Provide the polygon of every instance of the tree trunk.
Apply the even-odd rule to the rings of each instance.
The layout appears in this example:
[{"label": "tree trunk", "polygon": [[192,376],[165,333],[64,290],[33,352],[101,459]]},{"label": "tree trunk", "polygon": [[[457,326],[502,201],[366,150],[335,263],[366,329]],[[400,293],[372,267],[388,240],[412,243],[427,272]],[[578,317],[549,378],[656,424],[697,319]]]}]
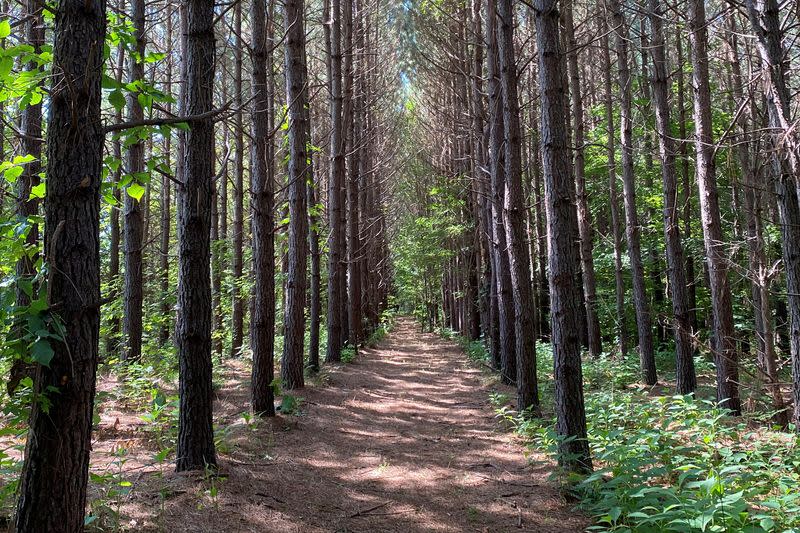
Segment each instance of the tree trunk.
[{"label": "tree trunk", "polygon": [[[185,133],[184,174],[178,197],[178,238],[179,246],[178,307],[179,311],[176,326],[176,338],[179,366],[179,424],[176,466],[177,471],[196,470],[216,465],[212,416],[213,393],[212,385],[211,336],[212,305],[210,279],[210,231],[213,182],[213,164],[214,126],[211,117],[189,121],[189,128]],[[212,0],[187,0],[186,80],[186,113],[190,116],[207,113],[212,109],[215,55],[213,23],[214,15]]]},{"label": "tree trunk", "polygon": [[539,400],[536,367],[536,334],[531,283],[530,260],[526,243],[524,197],[522,182],[521,139],[516,66],[514,46],[514,12],[512,0],[499,0],[499,22],[498,45],[501,68],[501,84],[503,95],[503,106],[505,142],[505,191],[503,217],[505,226],[514,302],[515,347],[516,359],[517,410],[538,409]]},{"label": "tree trunk", "polygon": [[268,12],[264,0],[252,0],[251,7],[252,40],[251,44],[252,76],[251,212],[252,220],[253,275],[254,279],[250,339],[253,356],[251,387],[252,410],[269,417],[275,415],[272,382],[274,378],[275,290],[274,191],[274,150],[271,136],[274,128],[274,81],[272,52],[274,44],[273,18],[274,0],[269,0]]},{"label": "tree trunk", "polygon": [[574,244],[578,236],[577,212],[572,200],[575,195],[566,117],[567,104],[563,73],[565,65],[564,52],[560,49],[559,30],[559,14],[556,0],[536,0],[535,17],[538,55],[541,110],[542,164],[544,174],[549,244],[549,273],[552,337],[554,360],[555,406],[559,444],[560,464],[572,471],[587,472],[593,468],[587,438],[582,379],[581,351],[577,319],[581,303],[579,258]]},{"label": "tree trunk", "polygon": [[656,119],[656,123],[661,159],[664,206],[663,210],[667,263],[667,268],[674,320],[673,330],[676,353],[676,371],[677,393],[682,394],[694,393],[697,384],[693,357],[694,353],[685,267],[680,231],[680,214],[677,203],[677,176],[675,162],[675,148],[671,128],[669,105],[669,90],[665,49],[662,25],[663,10],[659,0],[649,0],[649,16],[652,29],[653,40],[650,50],[653,60],[652,85]]},{"label": "tree trunk", "polygon": [[342,291],[346,274],[344,261],[345,239],[344,229],[341,225],[344,202],[343,193],[346,169],[345,164],[345,135],[343,115],[341,28],[341,7],[340,0],[332,0],[329,23],[330,33],[328,41],[329,60],[330,64],[329,73],[331,128],[331,158],[328,197],[329,224],[330,228],[329,253],[328,311],[327,316],[328,338],[326,358],[327,363],[341,361],[341,349],[344,344],[343,314],[347,311],[343,306],[344,298]]},{"label": "tree trunk", "polygon": [[495,257],[497,288],[501,370],[502,382],[511,383],[516,379],[516,354],[513,291],[502,212],[503,200],[505,195],[504,130],[500,73],[497,40],[497,31],[496,0],[488,0],[487,5],[488,78],[490,130],[490,160],[492,216],[492,246]]},{"label": "tree trunk", "polygon": [[635,181],[632,130],[632,92],[628,53],[628,38],[626,27],[619,0],[610,0],[609,5],[611,12],[613,28],[616,35],[616,53],[621,104],[620,109],[620,129],[622,156],[623,193],[626,221],[626,232],[633,285],[633,292],[639,344],[640,365],[644,382],[650,386],[657,382],[653,344],[652,317],[645,286],[644,270],[641,257],[640,230],[636,201],[636,185]]},{"label": "tree trunk", "polygon": [[[123,358],[128,361],[138,361],[142,354],[143,300],[143,254],[144,238],[143,197],[135,198],[129,188],[124,196],[124,258],[125,266],[123,303],[124,301],[123,332],[125,340]],[[144,81],[145,30],[145,0],[132,0],[131,5],[135,39],[135,54],[130,54],[128,72],[129,82]],[[145,143],[140,139],[127,148],[126,170],[133,178],[131,185],[142,187],[141,178],[145,170]],[[145,117],[136,91],[128,94],[127,113],[129,121],[140,121]]]},{"label": "tree trunk", "polygon": [[576,187],[578,222],[584,298],[586,310],[587,338],[590,356],[597,357],[602,353],[601,335],[597,307],[596,285],[593,255],[591,214],[589,210],[586,187],[584,151],[584,122],[583,103],[578,65],[578,47],[574,32],[572,5],[571,0],[564,3],[563,14],[565,30],[569,45],[568,62],[570,78],[575,152],[574,163]]},{"label": "tree trunk", "polygon": [[49,397],[49,407],[38,401],[31,403],[28,438],[19,491],[16,524],[17,532],[74,532],[83,530],[99,342],[100,312],[100,192],[104,137],[100,113],[106,10],[105,1],[64,0],[55,11],[52,83],[49,107],[44,235],[45,259],[48,264],[48,304],[62,339],[49,341],[53,356],[48,364],[35,365],[34,394]]},{"label": "tree trunk", "polygon": [[790,86],[787,79],[789,67],[783,44],[777,0],[759,0],[757,8],[754,0],[747,0],[747,6],[750,20],[758,38],[758,49],[765,78],[769,123],[773,132],[772,139],[775,167],[778,177],[775,187],[781,222],[783,259],[785,264],[790,334],[790,349],[792,365],[794,412],[793,419],[800,429],[800,246],[800,204],[798,197],[800,182],[800,138],[791,117],[791,97]]},{"label": "tree trunk", "polygon": [[307,112],[308,97],[303,0],[285,0],[284,6],[286,99],[288,110],[288,143],[289,149],[288,176],[289,184],[287,188],[289,211],[288,262],[287,289],[284,317],[284,348],[281,365],[281,382],[284,389],[295,389],[304,387],[303,369],[305,324],[305,313],[308,223],[307,194],[306,183],[314,177],[308,173],[312,170],[307,162],[309,155],[309,124]]},{"label": "tree trunk", "polygon": [[731,293],[727,273],[728,268],[725,253],[716,180],[714,155],[715,149],[712,132],[711,111],[711,98],[708,69],[707,32],[704,0],[689,0],[689,20],[692,64],[693,68],[694,112],[696,143],[696,177],[698,185],[704,242],[710,281],[714,341],[713,345],[717,376],[717,401],[738,415],[741,411],[738,388],[738,356],[735,339]]},{"label": "tree trunk", "polygon": [[[614,113],[612,97],[610,46],[607,35],[605,32],[601,39],[604,63],[604,99],[605,115],[607,126],[607,154],[609,181],[609,198],[611,217],[614,254],[615,274],[615,300],[618,348],[622,358],[626,357],[628,350],[627,323],[625,305],[625,285],[622,258],[622,223],[619,208],[619,197],[616,170],[616,160],[614,118]],[[609,29],[607,23],[603,30]]]},{"label": "tree trunk", "polygon": [[235,35],[234,58],[234,99],[237,110],[234,123],[235,149],[233,236],[232,273],[232,317],[231,356],[236,357],[240,355],[242,349],[245,306],[241,288],[243,272],[244,214],[244,136],[242,91],[242,71],[244,43],[242,37],[242,11],[241,2],[237,2],[234,8],[234,31]]}]

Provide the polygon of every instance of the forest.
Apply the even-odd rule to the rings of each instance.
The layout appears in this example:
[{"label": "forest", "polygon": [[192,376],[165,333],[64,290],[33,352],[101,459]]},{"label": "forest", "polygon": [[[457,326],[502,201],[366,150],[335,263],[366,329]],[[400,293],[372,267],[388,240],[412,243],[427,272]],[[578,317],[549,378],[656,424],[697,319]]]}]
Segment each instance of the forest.
[{"label": "forest", "polygon": [[800,532],[800,2],[793,0],[96,0],[1,0],[0,11],[0,430],[0,529],[19,532],[138,531],[471,531]]}]

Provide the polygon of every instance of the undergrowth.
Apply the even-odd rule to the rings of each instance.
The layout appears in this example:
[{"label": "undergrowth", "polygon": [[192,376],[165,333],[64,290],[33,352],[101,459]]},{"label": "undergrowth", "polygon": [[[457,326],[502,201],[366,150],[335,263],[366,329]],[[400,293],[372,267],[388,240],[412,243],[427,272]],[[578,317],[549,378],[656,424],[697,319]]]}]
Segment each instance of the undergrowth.
[{"label": "undergrowth", "polygon": [[[579,508],[593,517],[594,525],[589,530],[646,533],[654,532],[800,532],[800,436],[769,425],[770,412],[759,418],[734,418],[712,401],[704,399],[702,388],[697,396],[672,396],[660,390],[639,386],[638,362],[633,358],[619,360],[603,357],[584,361],[585,400],[588,433],[595,469],[589,477],[577,478],[554,473],[580,501]],[[546,452],[553,460],[557,459],[558,438],[552,411],[543,418],[523,418],[510,408],[507,395],[496,391],[490,398],[498,417],[524,437],[531,451]],[[552,409],[552,353],[548,345],[539,345],[537,353],[543,408]],[[457,340],[471,359],[485,363],[488,359],[483,343],[448,335]],[[713,373],[713,364],[702,358],[696,358],[699,375]],[[669,378],[671,352],[661,352],[660,368],[668,369],[663,377]]]}]

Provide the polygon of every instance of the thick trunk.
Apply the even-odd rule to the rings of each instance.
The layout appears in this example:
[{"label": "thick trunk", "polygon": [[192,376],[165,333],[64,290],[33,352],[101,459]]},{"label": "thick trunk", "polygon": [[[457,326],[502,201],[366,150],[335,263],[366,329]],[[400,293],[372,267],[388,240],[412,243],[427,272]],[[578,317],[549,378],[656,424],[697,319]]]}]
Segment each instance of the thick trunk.
[{"label": "thick trunk", "polygon": [[[179,366],[179,424],[176,467],[178,471],[203,469],[216,464],[212,418],[213,391],[212,385],[211,336],[210,236],[211,208],[213,185],[213,160],[214,126],[211,118],[189,121],[189,128],[185,133],[183,180],[178,197],[178,238],[179,246],[178,299],[178,319],[176,325],[176,338]],[[213,92],[215,49],[213,25],[213,0],[187,0],[186,80],[186,113],[191,116],[210,112],[213,105]]]},{"label": "thick trunk", "polygon": [[44,235],[45,259],[48,264],[48,302],[62,338],[49,341],[54,354],[48,364],[35,365],[34,393],[48,396],[49,406],[37,401],[31,404],[28,439],[20,485],[16,521],[17,532],[74,532],[83,531],[99,341],[100,313],[100,192],[104,136],[100,115],[106,11],[105,1],[64,0],[55,11],[52,84],[49,107]]},{"label": "thick trunk", "polygon": [[578,237],[577,213],[572,200],[575,194],[567,129],[566,104],[566,92],[563,85],[564,53],[560,48],[559,33],[559,14],[556,0],[536,0],[535,18],[537,38],[541,108],[542,165],[544,174],[549,244],[549,272],[552,336],[554,360],[555,402],[559,440],[560,463],[571,471],[586,472],[593,468],[587,438],[583,391],[581,353],[577,319],[581,303],[580,284],[580,263],[574,243]]}]

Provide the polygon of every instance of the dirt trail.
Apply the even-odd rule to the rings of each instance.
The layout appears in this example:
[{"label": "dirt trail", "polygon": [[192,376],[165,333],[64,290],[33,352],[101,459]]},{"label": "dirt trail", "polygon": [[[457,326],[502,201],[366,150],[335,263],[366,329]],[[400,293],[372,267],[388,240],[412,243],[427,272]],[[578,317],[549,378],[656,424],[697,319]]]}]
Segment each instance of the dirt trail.
[{"label": "dirt trail", "polygon": [[[402,320],[377,349],[363,350],[356,361],[331,371],[325,385],[298,391],[303,400],[301,413],[255,429],[244,428],[236,435],[234,448],[219,458],[223,480],[216,484],[216,497],[210,498],[210,483],[169,473],[160,483],[169,485],[171,495],[158,504],[152,490],[138,490],[124,510],[138,530],[258,532],[501,531],[581,531],[587,524],[546,480],[550,466],[528,464],[523,447],[499,427],[487,399],[488,390],[481,372],[471,366],[456,346],[430,334],[421,334],[409,320]],[[220,401],[224,408],[247,400],[232,393]],[[152,514],[161,507],[158,518]]]}]

